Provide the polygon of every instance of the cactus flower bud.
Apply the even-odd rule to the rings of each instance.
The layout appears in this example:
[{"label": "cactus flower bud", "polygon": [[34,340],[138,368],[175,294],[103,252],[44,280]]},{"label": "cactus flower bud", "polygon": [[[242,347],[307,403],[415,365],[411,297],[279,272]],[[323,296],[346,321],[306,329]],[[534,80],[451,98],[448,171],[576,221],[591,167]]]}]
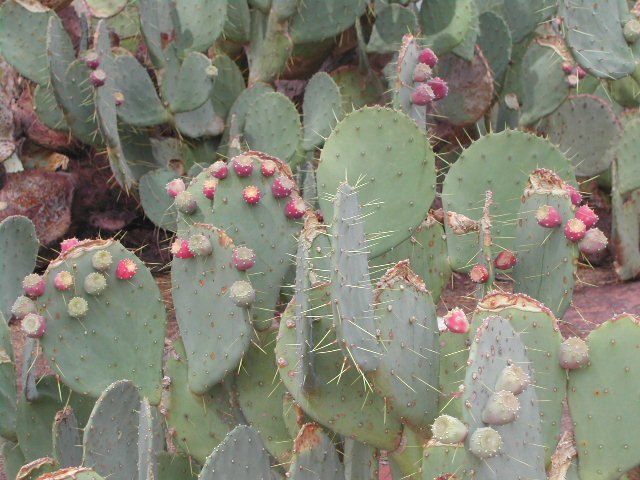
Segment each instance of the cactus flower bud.
[{"label": "cactus flower bud", "polygon": [[578,337],[570,337],[563,341],[560,347],[559,362],[561,367],[569,370],[581,368],[583,366],[589,361],[589,351],[587,343]]},{"label": "cactus flower bud", "polygon": [[502,446],[502,440],[500,435],[497,431],[490,427],[484,427],[476,429],[471,436],[469,443],[469,449],[473,454],[482,459],[488,459],[498,454]]},{"label": "cactus flower bud", "polygon": [[445,444],[455,444],[464,441],[468,434],[468,427],[457,418],[447,415],[441,415],[435,419],[432,428],[432,433],[434,438],[439,442]]},{"label": "cactus flower bud", "polygon": [[28,313],[22,320],[20,326],[21,326],[21,330],[25,333],[27,337],[34,338],[39,338],[43,336],[46,331],[46,322],[45,318],[41,315],[34,313]]}]

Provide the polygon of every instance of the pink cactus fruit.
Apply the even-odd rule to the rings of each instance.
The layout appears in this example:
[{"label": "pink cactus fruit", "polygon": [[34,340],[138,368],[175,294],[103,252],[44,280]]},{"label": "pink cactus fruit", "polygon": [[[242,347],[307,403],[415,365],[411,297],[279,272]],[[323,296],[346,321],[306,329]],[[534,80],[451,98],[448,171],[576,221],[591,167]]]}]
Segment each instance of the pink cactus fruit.
[{"label": "pink cactus fruit", "polygon": [[131,259],[124,259],[119,262],[116,270],[116,274],[117,278],[123,280],[127,280],[133,278],[136,274],[138,270],[137,264]]},{"label": "pink cactus fruit", "polygon": [[489,272],[485,266],[481,265],[475,265],[471,270],[469,277],[474,283],[483,284],[487,282],[489,278]]},{"label": "pink cactus fruit", "polygon": [[217,189],[218,181],[215,177],[210,179],[206,180],[203,185],[203,193],[206,198],[211,200],[214,199],[216,190]]},{"label": "pink cactus fruit", "polygon": [[306,206],[304,202],[301,198],[295,198],[288,203],[285,208],[285,214],[288,218],[297,219],[302,218],[304,215],[306,210]]},{"label": "pink cactus fruit", "polygon": [[597,222],[599,218],[597,214],[587,205],[584,205],[578,208],[576,212],[575,217],[580,220],[585,224],[586,228],[590,228],[594,227]]},{"label": "pink cactus fruit", "polygon": [[85,53],[84,57],[84,61],[87,67],[93,70],[97,69],[100,65],[100,58],[97,52],[93,50],[90,50]]},{"label": "pink cactus fruit", "polygon": [[419,56],[419,62],[422,63],[427,64],[429,67],[434,68],[438,62],[438,58],[434,51],[429,48],[424,48]]},{"label": "pink cactus fruit", "polygon": [[567,239],[568,239],[572,242],[577,242],[585,237],[586,231],[587,230],[585,224],[580,219],[574,218],[569,220],[566,224],[564,228],[564,233]]},{"label": "pink cactus fruit", "polygon": [[581,368],[583,366],[589,361],[589,351],[587,343],[579,337],[570,337],[563,341],[560,347],[559,362],[561,367],[569,370]]},{"label": "pink cactus fruit", "polygon": [[570,194],[570,198],[573,205],[579,207],[582,203],[583,200],[582,196],[578,190],[577,190],[572,186],[566,183],[566,187]]},{"label": "pink cactus fruit", "polygon": [[114,99],[116,106],[119,106],[123,104],[125,99],[124,95],[122,92],[118,91],[114,93]]},{"label": "pink cactus fruit", "polygon": [[542,227],[549,228],[554,228],[562,224],[562,218],[560,214],[556,208],[552,206],[547,205],[543,205],[536,210],[535,216],[538,222]]},{"label": "pink cactus fruit", "polygon": [[243,271],[247,270],[251,268],[255,265],[256,260],[256,256],[253,250],[245,246],[235,247],[232,253],[232,258],[233,264],[236,269]]},{"label": "pink cactus fruit", "polygon": [[96,69],[91,72],[90,76],[90,80],[93,86],[96,87],[100,87],[104,85],[106,83],[107,79],[107,75],[105,71],[101,69]]},{"label": "pink cactus fruit", "polygon": [[182,239],[178,238],[171,244],[171,254],[177,258],[186,259],[194,257],[193,252],[189,248],[189,241]]},{"label": "pink cactus fruit", "polygon": [[37,307],[34,301],[29,298],[25,296],[19,296],[13,304],[11,308],[11,312],[16,319],[20,320],[30,313],[37,313]]},{"label": "pink cactus fruit", "polygon": [[30,274],[24,277],[23,282],[23,287],[26,294],[31,297],[38,297],[42,295],[45,291],[46,286],[43,279],[40,275],[33,273],[35,274]]},{"label": "pink cactus fruit", "polygon": [[516,265],[517,261],[516,256],[512,252],[508,250],[504,250],[498,254],[494,261],[495,268],[502,270],[507,270],[512,268]]},{"label": "pink cactus fruit", "polygon": [[218,179],[225,179],[228,175],[228,166],[223,160],[218,160],[211,165],[208,170],[211,175]]},{"label": "pink cactus fruit", "polygon": [[74,284],[74,278],[72,274],[68,271],[62,271],[57,273],[54,279],[54,283],[55,287],[59,290],[65,291],[70,289]]},{"label": "pink cactus fruit", "polygon": [[435,94],[431,88],[427,83],[420,83],[415,86],[414,91],[411,98],[411,102],[416,105],[421,106],[425,106],[431,104],[435,99]]},{"label": "pink cactus fruit", "polygon": [[425,63],[418,63],[414,69],[413,78],[414,82],[425,82],[429,80],[432,76],[432,68]]},{"label": "pink cactus fruit", "polygon": [[61,242],[61,253],[64,253],[68,251],[79,244],[80,243],[78,239],[74,237],[72,238],[66,239]]},{"label": "pink cactus fruit", "polygon": [[443,99],[448,95],[448,86],[446,82],[442,79],[438,77],[428,80],[427,84],[431,89],[434,95],[434,99],[435,101]]},{"label": "pink cactus fruit", "polygon": [[46,322],[45,318],[41,315],[34,313],[28,313],[21,321],[21,330],[25,333],[27,337],[34,338],[40,338],[45,334],[46,330]]},{"label": "pink cactus fruit", "polygon": [[232,165],[234,170],[238,176],[245,177],[251,175],[253,171],[254,167],[254,162],[252,157],[247,155],[239,155],[234,157],[232,161]]},{"label": "pink cactus fruit", "polygon": [[577,66],[573,72],[580,80],[586,77],[587,73],[581,66]]},{"label": "pink cactus fruit", "polygon": [[276,173],[277,169],[277,163],[272,160],[268,159],[264,161],[263,160],[261,167],[261,172],[264,176],[269,177],[273,176]]},{"label": "pink cactus fruit", "polygon": [[451,310],[443,317],[444,323],[448,330],[454,333],[461,333],[463,334],[469,332],[470,325],[465,313],[462,309],[456,307]]},{"label": "pink cactus fruit", "polygon": [[569,74],[573,71],[573,64],[570,62],[564,62],[562,65],[562,69],[564,73],[568,75]]},{"label": "pink cactus fruit", "polygon": [[289,196],[292,192],[295,186],[295,182],[286,175],[281,175],[273,182],[272,187],[272,192],[275,197],[279,199],[285,198]]},{"label": "pink cactus fruit", "polygon": [[170,197],[175,198],[179,193],[184,192],[186,188],[184,182],[181,178],[176,178],[167,183],[165,188],[167,193]]},{"label": "pink cactus fruit", "polygon": [[576,88],[579,82],[577,75],[573,74],[571,74],[567,76],[565,81],[569,88]]},{"label": "pink cactus fruit", "polygon": [[602,231],[597,228],[592,228],[587,230],[582,241],[580,239],[579,248],[582,253],[586,255],[594,255],[599,253],[603,251],[607,246],[608,240]]},{"label": "pink cactus fruit", "polygon": [[512,422],[516,419],[517,413],[520,407],[517,397],[510,391],[501,390],[493,393],[484,408],[482,414],[482,421],[489,425],[505,425]]},{"label": "pink cactus fruit", "polygon": [[251,185],[243,189],[243,197],[246,202],[251,205],[254,205],[260,202],[261,198],[261,192],[258,187]]}]

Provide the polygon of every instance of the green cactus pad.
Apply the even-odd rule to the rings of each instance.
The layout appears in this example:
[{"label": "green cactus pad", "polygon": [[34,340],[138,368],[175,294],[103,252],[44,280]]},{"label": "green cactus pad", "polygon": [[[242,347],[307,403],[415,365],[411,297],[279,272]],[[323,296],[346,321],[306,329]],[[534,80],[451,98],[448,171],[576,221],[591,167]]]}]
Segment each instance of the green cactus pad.
[{"label": "green cactus pad", "polygon": [[336,124],[343,117],[342,106],[342,100],[338,86],[328,74],[323,72],[318,72],[311,79],[307,85],[305,91],[303,107],[304,117],[304,136],[303,145],[305,150],[309,151],[322,146]]},{"label": "green cactus pad", "polygon": [[472,24],[474,8],[474,0],[424,0],[419,13],[419,19],[425,38],[425,43],[438,54],[446,53],[462,42]]},{"label": "green cactus pad", "polygon": [[175,114],[175,123],[176,127],[182,134],[193,138],[217,136],[221,134],[225,127],[223,118],[217,115],[214,110],[212,103],[207,101],[198,108],[190,112],[181,113]]},{"label": "green cactus pad", "polygon": [[151,408],[147,399],[143,398],[140,404],[140,408],[138,416],[138,434],[137,441],[138,451],[137,468],[139,480],[155,480],[158,476],[158,467],[155,453],[153,420]]},{"label": "green cactus pad", "polygon": [[[179,214],[178,223],[180,236],[190,222],[199,222],[214,225],[230,234],[237,245],[251,248],[256,253],[256,264],[249,272],[249,278],[258,296],[251,312],[254,326],[261,331],[271,325],[279,292],[290,263],[291,256],[295,251],[295,234],[301,229],[301,222],[285,217],[285,207],[290,200],[298,197],[297,192],[292,192],[292,196],[282,199],[277,199],[271,194],[272,183],[280,174],[292,178],[289,168],[276,158],[259,152],[250,151],[243,154],[254,160],[254,171],[250,176],[240,177],[233,171],[232,162],[228,163],[229,173],[227,178],[219,180],[213,201],[203,195],[202,186],[208,179],[213,178],[207,170],[198,175],[187,189],[195,198],[199,206],[198,210],[192,215]],[[248,205],[243,198],[243,190],[249,186],[255,186],[263,193],[259,203],[255,205]],[[278,168],[273,177],[265,177],[260,171],[262,163],[267,160],[274,161]]]},{"label": "green cactus pad", "polygon": [[197,52],[206,51],[209,47],[213,45],[222,32],[225,22],[227,14],[227,0],[185,0],[175,2],[175,7],[177,15],[176,30],[177,39],[176,44],[179,52]]},{"label": "green cactus pad", "polygon": [[609,168],[614,155],[612,150],[618,142],[621,131],[616,115],[608,103],[592,95],[579,95],[571,97],[555,112],[547,118],[548,125],[544,127],[548,134],[549,140],[558,145],[561,150],[567,154],[575,168],[575,175],[589,177],[597,175]]},{"label": "green cactus pad", "polygon": [[[113,71],[116,91],[123,95],[124,101],[117,108],[118,117],[123,121],[131,125],[141,127],[157,125],[168,121],[169,117],[165,108],[157,94],[155,87],[145,68],[131,55],[121,55],[115,58]],[[185,85],[185,89],[190,88]]]},{"label": "green cactus pad", "polygon": [[191,458],[183,455],[165,452],[157,452],[158,468],[158,480],[197,480],[198,475],[200,468]]},{"label": "green cactus pad", "polygon": [[9,442],[4,442],[2,448],[2,455],[4,462],[4,472],[9,479],[15,479],[22,465],[26,464],[26,460],[19,446],[16,444]]},{"label": "green cactus pad", "polygon": [[479,20],[479,14],[476,3],[472,1],[469,13],[471,16],[471,22],[462,42],[452,49],[452,53],[465,60],[470,62],[473,60],[476,50],[476,44],[480,29]]},{"label": "green cactus pad", "polygon": [[[579,253],[577,244],[566,237],[563,228],[570,219],[574,217],[570,194],[562,180],[548,170],[540,169],[531,174],[529,183],[522,198],[514,242],[514,251],[517,261],[512,271],[515,293],[523,293],[544,303],[561,319],[571,304]],[[562,225],[551,229],[539,225],[536,215],[538,209],[546,205],[556,208],[562,219]]]},{"label": "green cactus pad", "polygon": [[81,429],[86,424],[94,402],[93,398],[73,393],[61,384],[55,376],[51,375],[40,379],[38,386],[38,400],[29,403],[25,398],[21,398],[19,403],[16,430],[20,447],[27,462],[40,458],[52,456],[52,447],[53,441],[52,426],[57,412],[68,405],[72,406]]},{"label": "green cactus pad", "polygon": [[87,0],[86,3],[89,9],[90,14],[94,17],[101,18],[106,18],[114,16],[121,12],[126,6],[129,0]]},{"label": "green cactus pad", "polygon": [[249,423],[259,434],[266,448],[277,460],[279,464],[287,463],[291,459],[293,443],[285,424],[281,412],[285,388],[279,377],[274,350],[277,330],[270,330],[259,345],[252,345],[249,350],[241,368],[236,375],[236,389],[240,406],[245,417]]},{"label": "green cactus pad", "polygon": [[426,110],[424,106],[415,105],[412,101],[415,83],[413,79],[415,69],[419,62],[419,58],[421,50],[417,40],[412,34],[407,34],[403,38],[396,62],[390,62],[387,67],[388,84],[392,86],[393,102],[393,107],[407,115],[415,121],[421,131],[426,131]]},{"label": "green cactus pad", "polygon": [[560,345],[562,340],[557,321],[552,312],[540,302],[521,294],[494,293],[487,296],[478,303],[473,318],[470,331],[475,332],[485,319],[492,315],[498,315],[509,320],[516,332],[524,332],[520,336],[534,371],[531,381],[534,385],[539,404],[542,429],[542,441],[545,451],[545,460],[549,463],[561,433],[561,422],[566,391],[566,374],[559,364]]},{"label": "green cactus pad", "polygon": [[[164,341],[166,314],[159,290],[149,270],[131,253],[114,240],[87,240],[62,255],[50,264],[45,274],[46,292],[39,300],[38,304],[47,321],[47,332],[39,341],[54,371],[60,374],[62,381],[75,391],[97,396],[109,385],[118,379],[129,379],[139,386],[143,395],[147,396],[152,404],[160,402],[162,356]],[[57,290],[53,283],[57,273],[64,270],[72,271],[78,285],[83,285],[81,280],[94,271],[92,264],[92,256],[99,251],[109,252],[114,260],[104,273],[107,278],[107,286],[100,296],[86,295],[82,289],[66,292]],[[67,311],[67,303],[74,295],[87,300],[89,310],[86,316],[81,319],[72,318]],[[136,275],[129,280],[121,280],[115,277],[119,261],[133,262],[137,269]]]},{"label": "green cactus pad", "polygon": [[90,467],[100,474],[114,480],[129,480],[138,476],[138,433],[140,402],[141,401],[138,389],[131,381],[121,380],[110,385],[98,398],[86,426],[83,441],[83,465]]},{"label": "green cactus pad", "polygon": [[166,193],[166,185],[173,180],[181,177],[175,171],[167,169],[158,169],[147,173],[140,177],[139,186],[140,199],[145,215],[158,227],[171,231],[177,230],[177,211],[172,198]]},{"label": "green cactus pad", "polygon": [[483,53],[488,64],[493,73],[494,78],[500,78],[508,65],[511,57],[512,41],[510,32],[503,18],[497,14],[489,11],[481,14],[479,18],[479,24],[480,32],[478,38],[478,44]]},{"label": "green cactus pad", "polygon": [[34,109],[37,114],[39,119],[49,128],[59,131],[68,132],[69,127],[65,119],[63,110],[58,104],[56,100],[52,85],[49,83],[45,85],[37,85],[33,97],[33,103]]},{"label": "green cactus pad", "polygon": [[466,372],[466,362],[468,358],[469,348],[466,334],[454,333],[447,330],[441,332],[439,337],[440,361],[439,386],[441,393],[439,400],[438,409],[439,413],[453,416],[458,418],[462,417],[462,406],[460,402],[460,397],[461,393],[460,388],[463,385]]},{"label": "green cactus pad", "polygon": [[34,225],[27,217],[19,216],[11,216],[4,219],[0,224],[0,272],[0,276],[3,280],[3,286],[0,292],[0,313],[6,326],[11,318],[11,307],[18,296],[23,294],[22,281],[25,276],[33,272],[39,247],[38,239]]},{"label": "green cactus pad", "polygon": [[222,443],[208,457],[199,476],[199,480],[216,480],[220,478],[228,478],[264,480],[271,480],[271,472],[269,455],[262,442],[261,438],[253,428],[245,425],[239,425],[227,435]]},{"label": "green cactus pad", "polygon": [[77,466],[82,464],[82,442],[80,429],[72,407],[65,407],[56,414],[53,424],[53,455],[55,459],[62,468]]},{"label": "green cactus pad", "polygon": [[632,315],[621,315],[604,323],[590,333],[587,339],[590,359],[586,366],[570,372],[569,380],[568,399],[574,425],[574,431],[578,456],[578,469],[581,478],[614,479],[638,464],[637,451],[638,437],[636,433],[640,427],[634,399],[639,387],[635,369],[640,361],[640,319]]},{"label": "green cactus pad", "polygon": [[355,23],[355,19],[361,16],[365,11],[367,4],[366,0],[327,0],[320,2],[300,2],[298,11],[291,20],[289,32],[294,43],[298,44],[308,42],[315,42],[332,37],[348,29]]},{"label": "green cactus pad", "polygon": [[378,450],[355,440],[349,438],[345,438],[344,445],[344,455],[343,459],[345,479],[354,480],[375,480],[379,478],[379,470],[380,454]]},{"label": "green cactus pad", "polygon": [[358,200],[362,204],[370,258],[378,256],[410,236],[425,218],[435,194],[435,179],[434,156],[428,141],[413,120],[398,112],[380,107],[366,107],[348,115],[336,127],[325,143],[317,171],[317,178],[320,206],[326,219],[333,216],[332,202],[339,184],[345,181],[354,183],[358,189]]},{"label": "green cactus pad", "polygon": [[0,53],[22,75],[39,84],[46,84],[49,80],[49,69],[47,57],[47,26],[51,18],[57,18],[54,12],[50,10],[32,11],[16,0],[8,0],[0,10]]},{"label": "green cactus pad", "polygon": [[450,445],[441,444],[431,439],[424,447],[424,454],[422,464],[422,479],[429,480],[440,478],[447,478],[447,473],[455,476],[450,478],[462,480],[473,480],[474,476],[467,466],[464,447],[464,444]]},{"label": "green cactus pad", "polygon": [[342,109],[345,114],[351,112],[367,105],[372,105],[379,102],[384,92],[384,87],[378,75],[374,72],[370,71],[365,74],[361,73],[357,66],[351,66],[347,65],[339,68],[329,74],[338,86],[342,97]]},{"label": "green cactus pad", "polygon": [[561,11],[566,27],[565,39],[576,61],[590,73],[597,77],[609,79],[621,78],[631,74],[636,67],[632,52],[624,38],[620,22],[620,6],[622,2],[615,0],[576,0],[565,3]]},{"label": "green cactus pad", "polygon": [[[465,381],[465,389],[462,396],[464,422],[469,425],[469,436],[466,441],[467,448],[476,429],[487,427],[482,421],[482,412],[495,387],[498,376],[507,365],[512,364],[519,366],[533,378],[535,373],[530,363],[520,336],[515,330],[508,320],[496,315],[487,318],[477,331],[471,347]],[[472,453],[467,453],[467,464],[475,471],[479,479],[499,479],[511,476],[518,478],[545,478],[544,450],[541,445],[542,440],[539,405],[535,389],[530,386],[517,396],[520,406],[516,419],[512,423],[493,427],[502,437],[502,445],[498,454],[490,458],[481,458]]]},{"label": "green cactus pad", "polygon": [[300,348],[296,339],[295,316],[295,303],[290,302],[282,317],[275,351],[280,370],[280,376],[285,386],[307,414],[336,432],[382,449],[394,450],[399,444],[402,427],[399,421],[386,412],[384,400],[373,392],[363,376],[347,363],[336,343],[336,338],[332,328],[332,314],[327,295],[328,291],[326,285],[310,291],[311,308],[319,320],[314,322],[312,338],[318,339],[314,348],[316,352],[315,368],[318,378],[318,390],[310,394],[305,394],[302,390],[300,381],[294,377],[300,374],[299,356]]},{"label": "green cactus pad", "polygon": [[251,113],[246,118],[244,130],[245,139],[252,150],[258,150],[282,159],[285,163],[289,163],[295,153],[301,138],[301,125],[299,115],[294,105],[287,97],[280,93],[273,92],[263,94],[254,101],[251,106]]},{"label": "green cactus pad", "polygon": [[629,280],[634,278],[640,274],[640,234],[638,227],[640,220],[640,190],[635,190],[624,197],[614,190],[612,194],[613,227],[612,228],[612,242],[616,247],[616,259],[614,265],[616,273],[621,280]]},{"label": "green cactus pad", "polygon": [[223,32],[224,38],[232,42],[240,44],[245,44],[250,42],[250,32],[251,28],[250,21],[250,10],[247,0],[229,0],[227,7],[227,16]]},{"label": "green cactus pad", "polygon": [[17,407],[16,400],[17,396],[16,385],[16,367],[13,361],[14,357],[13,350],[11,343],[11,337],[10,330],[6,322],[0,320],[0,437],[12,441],[17,441],[16,430],[16,423]]},{"label": "green cactus pad", "polygon": [[523,40],[538,27],[555,14],[557,5],[557,0],[505,0],[503,8],[504,17],[509,27],[514,44]]},{"label": "green cactus pad", "polygon": [[183,259],[175,257],[172,262],[172,294],[178,323],[185,346],[189,368],[189,387],[195,394],[203,394],[214,385],[220,382],[225,375],[237,367],[249,346],[252,333],[250,314],[247,308],[237,305],[230,296],[229,292],[234,283],[248,280],[247,274],[233,267],[232,254],[235,247],[232,239],[222,230],[210,225],[195,224],[182,232],[183,238],[187,239],[195,234],[203,234],[211,243],[214,251],[209,255],[201,255]]},{"label": "green cactus pad", "polygon": [[334,215],[331,227],[331,279],[332,305],[337,339],[345,357],[364,372],[373,372],[377,367],[383,351],[376,337],[376,327],[374,321],[374,312],[372,308],[374,301],[373,289],[370,281],[364,224],[356,192],[349,184],[343,183],[339,185],[334,204]]},{"label": "green cactus pad", "polygon": [[295,440],[295,453],[289,469],[288,476],[293,480],[321,480],[330,478],[340,480],[345,478],[344,465],[339,459],[338,453],[328,436],[323,432],[321,427],[314,423],[310,423],[303,426]]},{"label": "green cactus pad", "polygon": [[623,132],[617,147],[616,171],[617,171],[615,187],[618,194],[622,196],[640,188],[640,167],[637,161],[637,152],[640,145],[640,117],[635,117],[625,123]]},{"label": "green cactus pad", "polygon": [[188,112],[196,109],[208,100],[213,88],[213,83],[206,71],[212,65],[210,59],[201,53],[194,52],[189,53],[180,64],[177,55],[172,49],[166,54],[166,65],[161,88],[162,94],[167,103],[170,110],[174,113]]},{"label": "green cactus pad", "polygon": [[437,415],[438,391],[439,353],[438,330],[435,305],[423,281],[411,269],[409,262],[405,260],[392,267],[381,279],[375,292],[376,303],[374,313],[376,332],[380,332],[379,337],[383,354],[380,358],[378,368],[371,374],[375,389],[384,397],[391,407],[394,414],[424,437],[429,437],[428,426]]},{"label": "green cactus pad", "polygon": [[170,34],[174,29],[173,20],[175,17],[175,11],[171,9],[168,0],[138,0],[140,19],[141,34],[154,65],[158,68],[165,66],[165,60],[163,50],[163,34]]},{"label": "green cactus pad", "polygon": [[224,118],[226,117],[235,101],[245,89],[245,83],[244,78],[240,69],[233,60],[224,55],[217,55],[212,61],[212,65],[218,69],[218,73],[213,80],[214,85],[211,98],[216,114]]},{"label": "green cactus pad", "polygon": [[[445,211],[459,213],[475,220],[480,220],[486,190],[491,190],[493,194],[492,216],[498,220],[492,225],[492,232],[495,243],[504,249],[513,250],[515,231],[516,227],[515,222],[520,205],[513,200],[520,198],[526,185],[529,173],[539,167],[549,168],[572,185],[576,185],[572,166],[559,150],[546,140],[523,132],[507,130],[502,132],[483,136],[462,153],[445,178],[442,197]],[[474,259],[479,250],[478,237],[474,232],[463,235],[455,235],[449,223],[445,219],[445,228],[452,269],[456,271],[467,271],[475,264]],[[509,180],[496,179],[497,172],[509,172]]]},{"label": "green cactus pad", "polygon": [[167,375],[171,378],[167,402],[164,398],[161,407],[167,409],[166,419],[169,429],[175,432],[173,441],[180,450],[189,455],[199,463],[203,463],[214,448],[222,442],[226,434],[239,424],[232,411],[228,392],[222,384],[216,385],[202,395],[196,395],[188,387],[188,365],[184,347],[181,341],[173,342],[174,352],[170,352],[167,364]]},{"label": "green cactus pad", "polygon": [[418,20],[416,14],[410,9],[397,4],[389,4],[376,12],[376,19],[368,42],[366,46],[366,53],[388,54],[396,52],[401,44],[403,36],[408,33],[416,33],[418,30]]}]

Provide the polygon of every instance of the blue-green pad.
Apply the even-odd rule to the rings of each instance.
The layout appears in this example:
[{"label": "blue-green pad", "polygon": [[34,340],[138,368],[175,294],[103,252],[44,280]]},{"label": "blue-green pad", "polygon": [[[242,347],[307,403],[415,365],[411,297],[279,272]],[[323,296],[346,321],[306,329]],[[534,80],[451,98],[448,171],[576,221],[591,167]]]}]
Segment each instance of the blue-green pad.
[{"label": "blue-green pad", "polygon": [[500,78],[507,67],[511,58],[512,40],[509,30],[503,18],[499,15],[490,11],[481,14],[479,18],[479,24],[480,32],[477,41],[492,71],[495,78]]},{"label": "blue-green pad", "polygon": [[326,72],[317,72],[309,81],[305,89],[303,105],[304,121],[304,133],[303,146],[306,151],[314,150],[316,148],[320,148],[339,120],[343,117],[342,104],[342,99],[339,88],[331,77]]},{"label": "blue-green pad", "polygon": [[417,33],[418,29],[418,20],[416,15],[412,9],[396,4],[389,4],[376,12],[376,20],[374,25],[366,47],[366,53],[388,54],[396,52],[401,44],[403,36],[408,33]]},{"label": "blue-green pad", "polygon": [[366,0],[327,0],[323,1],[309,1],[299,2],[299,10],[290,21],[289,32],[291,38],[295,44],[310,42],[315,42],[332,37],[350,28],[361,15],[365,12],[367,4]]},{"label": "blue-green pad", "polygon": [[166,64],[161,85],[162,98],[168,103],[168,108],[174,113],[188,112],[196,109],[208,100],[213,88],[213,83],[206,70],[212,66],[211,60],[203,54],[195,52],[190,53],[180,62],[174,48],[169,47],[166,52],[165,57]]},{"label": "blue-green pad", "polygon": [[174,170],[166,169],[158,169],[149,172],[140,177],[139,184],[139,188],[140,200],[145,214],[157,227],[172,231],[177,231],[177,210],[172,198],[167,194],[166,185],[173,180],[181,177]]},{"label": "blue-green pad", "polygon": [[77,466],[82,464],[82,443],[81,432],[72,407],[66,405],[63,409],[56,413],[53,424],[53,456],[58,463],[63,468]]},{"label": "blue-green pad", "polygon": [[333,218],[333,201],[339,184],[345,181],[353,183],[358,190],[358,197],[363,209],[368,245],[369,257],[378,256],[408,238],[425,218],[435,195],[435,158],[427,139],[415,122],[400,112],[380,107],[365,107],[346,116],[336,127],[325,143],[317,171],[317,178],[320,206],[325,218]]},{"label": "blue-green pad", "polygon": [[319,425],[310,423],[303,426],[295,440],[295,445],[294,456],[289,469],[288,477],[294,480],[321,480],[328,479],[343,480],[345,477],[344,467],[332,442]]},{"label": "blue-green pad", "polygon": [[205,51],[214,44],[222,32],[227,16],[227,0],[176,0],[175,7],[177,16],[176,29],[176,44],[179,52],[200,52]]},{"label": "blue-green pad", "polygon": [[640,168],[637,156],[638,149],[640,145],[640,117],[634,117],[625,123],[623,132],[617,146],[616,172],[615,187],[617,194],[623,196],[632,192],[640,188]]},{"label": "blue-green pad", "polygon": [[17,410],[16,367],[14,363],[14,358],[13,349],[11,343],[11,333],[9,327],[6,322],[0,320],[0,437],[10,441],[16,441],[16,420]]},{"label": "blue-green pad", "polygon": [[425,38],[424,42],[438,54],[442,54],[451,50],[462,42],[472,24],[475,9],[474,0],[423,0],[419,15],[419,20]]},{"label": "blue-green pad", "polygon": [[557,0],[504,0],[503,11],[505,19],[509,27],[514,43],[520,42],[552,16],[556,14],[557,8]]}]

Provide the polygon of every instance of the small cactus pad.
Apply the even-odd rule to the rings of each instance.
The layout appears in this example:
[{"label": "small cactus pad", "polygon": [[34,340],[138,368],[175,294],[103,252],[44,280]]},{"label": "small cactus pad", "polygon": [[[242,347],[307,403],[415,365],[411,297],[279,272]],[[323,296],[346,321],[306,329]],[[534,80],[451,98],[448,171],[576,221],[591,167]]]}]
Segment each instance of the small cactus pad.
[{"label": "small cactus pad", "polygon": [[303,426],[294,442],[294,456],[287,476],[293,480],[318,480],[331,479],[340,480],[344,478],[344,465],[339,459],[338,453],[332,443],[328,436],[324,433],[318,424],[310,423]]},{"label": "small cactus pad", "polygon": [[305,90],[303,107],[304,117],[304,135],[303,146],[306,151],[322,146],[336,124],[343,117],[342,106],[342,100],[339,88],[331,77],[326,72],[318,72],[311,78]]},{"label": "small cactus pad", "polygon": [[469,480],[474,478],[473,474],[469,469],[465,461],[465,452],[463,444],[449,445],[442,444],[432,439],[424,447],[424,454],[422,462],[422,476],[423,480],[442,479]]},{"label": "small cactus pad", "polygon": [[81,433],[72,407],[68,406],[56,413],[53,424],[53,453],[54,457],[61,467],[70,467],[82,464],[82,446]]},{"label": "small cactus pad", "polygon": [[[345,181],[353,183],[358,189],[358,198],[366,219],[365,231],[367,235],[369,256],[375,257],[409,237],[425,218],[435,195],[435,172],[434,155],[427,139],[413,120],[398,112],[380,107],[366,107],[348,115],[339,123],[325,142],[317,172],[317,178],[320,206],[326,219],[333,217],[332,201],[340,183]],[[390,162],[391,157],[397,160]]]},{"label": "small cactus pad", "polygon": [[636,152],[640,145],[640,117],[635,116],[625,123],[623,132],[617,147],[615,186],[617,194],[624,195],[640,188],[640,170],[634,156],[634,152]]},{"label": "small cactus pad", "polygon": [[425,42],[438,54],[445,53],[455,47],[463,41],[473,21],[474,4],[474,0],[425,0],[422,4],[419,14],[419,18],[420,24],[425,35]]},{"label": "small cactus pad", "polygon": [[583,368],[571,371],[569,377],[568,400],[574,424],[574,431],[578,453],[578,469],[581,478],[600,479],[615,479],[638,463],[637,454],[639,437],[635,434],[640,426],[640,418],[637,414],[637,404],[634,400],[640,387],[635,371],[640,361],[640,318],[632,315],[621,315],[602,324],[586,337],[591,359]]},{"label": "small cactus pad", "polygon": [[250,314],[247,308],[234,301],[234,285],[244,285],[239,282],[247,282],[247,274],[234,267],[232,257],[235,246],[232,239],[222,230],[210,225],[194,224],[186,232],[185,239],[197,234],[205,235],[214,249],[210,255],[200,255],[189,258],[179,258],[175,256],[172,262],[172,294],[178,323],[185,346],[189,368],[189,386],[194,393],[203,394],[214,385],[222,380],[225,375],[237,367],[249,346],[252,333]]},{"label": "small cactus pad", "polygon": [[[508,130],[502,132],[486,135],[478,140],[462,153],[445,178],[442,197],[445,211],[462,214],[476,220],[480,218],[486,190],[491,190],[493,194],[492,216],[499,218],[501,222],[494,222],[492,229],[492,237],[500,239],[500,247],[513,251],[514,236],[516,227],[515,221],[520,206],[512,200],[520,197],[527,183],[529,173],[539,167],[550,168],[570,184],[576,185],[571,164],[556,147],[549,142],[528,133]],[[462,235],[455,235],[450,224],[445,220],[445,229],[452,268],[457,271],[468,271],[474,264],[475,253],[479,251],[478,236],[473,233]],[[509,172],[509,180],[495,177],[499,172]]]},{"label": "small cactus pad", "polygon": [[295,43],[315,42],[332,37],[346,30],[354,24],[356,18],[360,17],[365,12],[367,5],[366,0],[327,0],[320,2],[299,2],[298,12],[293,16],[290,26],[290,35]]},{"label": "small cactus pad", "polygon": [[226,436],[224,440],[211,454],[207,459],[198,480],[242,479],[271,480],[271,472],[269,455],[258,434],[253,428],[245,425],[239,425]]},{"label": "small cactus pad", "polygon": [[[166,314],[159,290],[150,272],[138,258],[114,240],[87,240],[64,253],[50,264],[44,276],[47,285],[45,294],[38,298],[39,309],[47,322],[47,332],[39,339],[45,355],[49,360],[53,369],[59,373],[62,381],[75,391],[97,396],[110,384],[121,379],[129,379],[137,384],[153,405],[160,401],[162,356],[164,341]],[[91,259],[99,252],[107,252],[113,260],[101,273],[107,278],[107,285],[100,295],[89,295],[83,290],[83,279],[96,270]],[[57,290],[54,286],[54,280],[59,271],[69,270],[74,275],[76,288],[68,291]],[[118,265],[125,263],[135,269],[136,274],[127,280],[117,279]],[[86,314],[81,317],[74,318],[75,311],[69,312],[68,305],[74,302],[86,307]],[[100,253],[100,258],[107,255]]]}]

